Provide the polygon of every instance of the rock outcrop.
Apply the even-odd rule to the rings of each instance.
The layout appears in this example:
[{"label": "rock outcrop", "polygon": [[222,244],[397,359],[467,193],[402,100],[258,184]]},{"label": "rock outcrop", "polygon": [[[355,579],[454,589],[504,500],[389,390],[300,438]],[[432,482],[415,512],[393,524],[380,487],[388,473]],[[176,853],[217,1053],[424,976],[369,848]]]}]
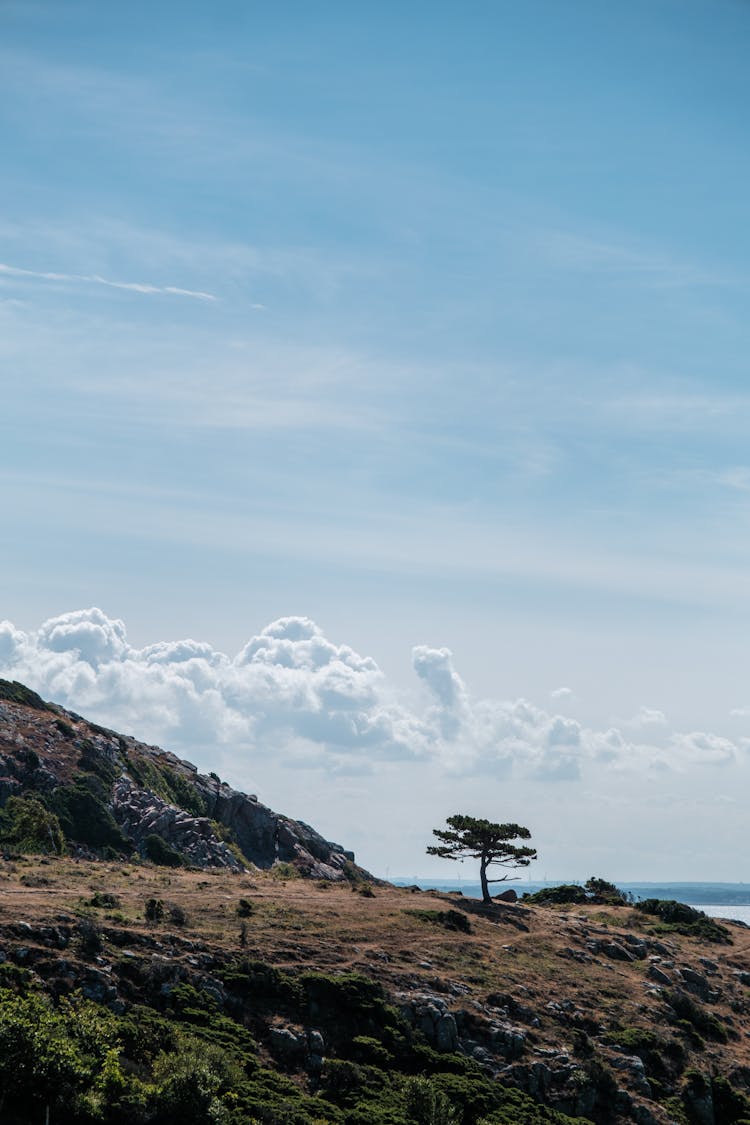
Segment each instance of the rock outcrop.
[{"label": "rock outcrop", "polygon": [[[195,765],[163,750],[89,722],[74,713],[47,702],[21,684],[0,680],[0,809],[11,796],[43,795],[54,810],[69,792],[83,793],[89,809],[111,817],[129,847],[148,856],[150,837],[158,836],[178,861],[201,867],[216,867],[238,872],[250,864],[265,870],[279,863],[291,864],[299,875],[336,881],[346,878],[355,854],[326,839],[307,824],[278,814],[258,801],[256,797],[234,790],[214,774],[202,775]],[[96,849],[83,826],[70,819],[62,822],[71,848],[84,855]]]}]

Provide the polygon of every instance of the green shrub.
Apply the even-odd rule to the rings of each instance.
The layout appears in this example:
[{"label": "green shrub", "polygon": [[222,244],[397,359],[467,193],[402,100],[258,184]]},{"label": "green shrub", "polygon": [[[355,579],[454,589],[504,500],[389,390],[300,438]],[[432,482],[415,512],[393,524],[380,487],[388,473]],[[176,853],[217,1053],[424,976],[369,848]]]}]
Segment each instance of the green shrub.
[{"label": "green shrub", "polygon": [[81,951],[87,956],[91,957],[100,953],[103,948],[102,932],[100,927],[92,918],[83,918],[78,925],[78,929]]},{"label": "green shrub", "polygon": [[171,904],[168,908],[168,919],[171,924],[175,926],[182,927],[187,926],[189,922],[189,917],[186,910],[180,904]]},{"label": "green shrub", "polygon": [[664,993],[664,999],[680,1022],[685,1021],[690,1029],[694,1029],[702,1035],[717,1042],[725,1043],[728,1037],[726,1029],[713,1014],[707,1011],[698,1003],[685,993],[677,990]]},{"label": "green shrub", "polygon": [[303,1000],[303,991],[298,980],[288,973],[263,962],[245,959],[235,965],[216,970],[216,974],[229,992],[239,999],[252,1002],[254,1006],[272,1006],[276,1009],[300,1011]]},{"label": "green shrub", "polygon": [[429,1079],[418,1077],[407,1079],[405,1090],[405,1105],[410,1121],[417,1125],[458,1125],[459,1120],[458,1112],[446,1094],[435,1086]]},{"label": "green shrub", "polygon": [[617,888],[613,883],[598,877],[590,877],[583,886],[576,884],[563,884],[552,887],[543,888],[536,892],[523,895],[523,902],[544,905],[574,905],[578,904],[627,905],[633,897]]},{"label": "green shrub", "polygon": [[543,905],[566,904],[583,904],[588,901],[588,897],[583,887],[576,884],[562,884],[554,887],[544,888],[536,892],[523,895],[523,902]]},{"label": "green shrub", "polygon": [[281,880],[290,880],[300,878],[300,873],[298,869],[294,864],[284,861],[276,861],[270,869],[270,873],[273,878]]},{"label": "green shrub", "polygon": [[731,1086],[725,1078],[718,1076],[714,1076],[711,1081],[715,1117],[717,1122],[728,1125],[742,1125],[742,1122],[750,1120],[750,1101],[747,1096]]},{"label": "green shrub", "polygon": [[58,817],[45,807],[41,801],[31,796],[10,796],[0,814],[0,844],[20,853],[51,854],[61,855],[65,850],[65,840]]},{"label": "green shrub", "polygon": [[136,783],[169,803],[186,810],[192,815],[198,817],[206,816],[207,811],[206,802],[195,785],[165,761],[157,763],[151,759],[141,755],[130,753],[127,756],[129,771]]},{"label": "green shrub", "polygon": [[182,856],[158,834],[153,833],[146,836],[142,843],[142,850],[145,857],[157,865],[175,868],[183,866],[184,862]]},{"label": "green shrub", "polygon": [[149,923],[157,924],[163,920],[165,911],[164,905],[161,899],[153,898],[149,898],[145,904],[144,917]]},{"label": "green shrub", "polygon": [[375,1038],[370,1036],[358,1035],[351,1040],[348,1053],[354,1061],[383,1068],[387,1068],[393,1062],[393,1055]]},{"label": "green shrub", "polygon": [[633,896],[626,892],[621,891],[615,884],[598,877],[591,877],[584,883],[584,888],[590,901],[607,905],[626,905],[632,902]]},{"label": "green shrub", "polygon": [[53,705],[46,703],[38,694],[19,682],[0,679],[0,700],[6,701],[27,706],[40,711],[55,711],[56,709]]},{"label": "green shrub", "polygon": [[94,908],[111,910],[119,908],[122,905],[121,900],[117,895],[106,892],[95,892],[93,896],[88,900],[88,904]]},{"label": "green shrub", "polygon": [[184,1039],[180,1043],[177,1051],[158,1057],[154,1064],[153,1077],[157,1088],[155,1098],[156,1116],[161,1125],[185,1125],[189,1123],[219,1124],[230,1120],[224,1097],[233,1088],[242,1083],[242,1072],[230,1055],[216,1047],[190,1039]]},{"label": "green shrub", "polygon": [[649,1029],[641,1028],[623,1028],[606,1034],[601,1038],[604,1043],[621,1047],[626,1053],[633,1054],[656,1049],[660,1046],[662,1041],[658,1035]]},{"label": "green shrub", "polygon": [[78,764],[81,770],[96,777],[109,789],[119,773],[118,766],[87,737],[79,743],[81,753]]},{"label": "green shrub", "polygon": [[453,910],[442,911],[426,909],[408,909],[405,913],[421,921],[438,926],[451,931],[466,933],[471,933],[471,923],[466,914],[461,911]]},{"label": "green shrub", "polygon": [[93,774],[87,774],[77,778],[73,785],[57,787],[49,799],[49,804],[59,818],[62,829],[69,841],[86,845],[96,849],[111,849],[118,854],[127,854],[133,850],[129,840],[124,836],[107,806],[109,794],[102,780]]},{"label": "green shrub", "polygon": [[703,912],[683,903],[672,900],[647,899],[635,904],[635,909],[641,913],[657,918],[660,923],[658,928],[660,932],[676,932],[687,936],[714,943],[732,944],[732,940],[728,929],[709,917]]}]

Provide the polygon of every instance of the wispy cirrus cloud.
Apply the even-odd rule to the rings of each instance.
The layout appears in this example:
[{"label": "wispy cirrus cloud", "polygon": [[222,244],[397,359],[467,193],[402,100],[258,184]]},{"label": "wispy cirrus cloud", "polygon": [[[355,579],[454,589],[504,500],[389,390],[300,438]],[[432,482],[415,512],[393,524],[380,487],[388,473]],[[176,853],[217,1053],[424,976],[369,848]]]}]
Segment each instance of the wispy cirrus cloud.
[{"label": "wispy cirrus cloud", "polygon": [[537,246],[554,265],[570,270],[608,274],[613,277],[636,279],[649,288],[676,289],[698,287],[733,286],[744,283],[745,279],[726,270],[712,269],[684,259],[658,247],[610,239],[603,239],[568,230],[549,230],[538,234],[534,240]]},{"label": "wispy cirrus cloud", "polygon": [[213,303],[220,298],[209,292],[168,285],[160,286],[145,282],[128,282],[110,279],[97,274],[79,274],[51,271],[38,271],[10,265],[5,263],[0,263],[0,275],[7,277],[17,277],[34,281],[72,283],[87,285],[97,285],[136,293],[148,296],[153,295],[164,295],[190,298]]}]

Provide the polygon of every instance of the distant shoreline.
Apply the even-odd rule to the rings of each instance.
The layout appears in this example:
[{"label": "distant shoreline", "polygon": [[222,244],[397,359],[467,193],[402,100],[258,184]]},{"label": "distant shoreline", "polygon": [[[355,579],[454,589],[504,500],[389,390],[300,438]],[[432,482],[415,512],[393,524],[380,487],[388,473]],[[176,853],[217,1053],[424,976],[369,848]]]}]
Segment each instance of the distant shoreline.
[{"label": "distant shoreline", "polygon": [[[615,883],[620,889],[634,895],[636,899],[654,898],[673,899],[699,907],[707,912],[713,907],[750,907],[750,883],[694,882],[681,881],[671,882],[639,882],[629,881]],[[434,889],[445,893],[458,890],[467,897],[481,898],[481,889],[478,881],[434,879],[398,876],[387,880],[398,886],[408,886],[415,885],[424,890]],[[520,896],[566,882],[581,882],[577,880],[530,881],[510,881],[495,884],[496,894],[511,888]]]}]

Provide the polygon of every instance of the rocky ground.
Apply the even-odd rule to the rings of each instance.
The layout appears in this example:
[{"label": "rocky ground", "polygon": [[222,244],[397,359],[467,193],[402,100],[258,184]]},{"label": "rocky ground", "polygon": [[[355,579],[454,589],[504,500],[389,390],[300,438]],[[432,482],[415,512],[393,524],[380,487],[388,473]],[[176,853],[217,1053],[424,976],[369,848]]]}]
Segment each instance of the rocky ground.
[{"label": "rocky ground", "polygon": [[[327,1041],[315,1023],[294,1023],[279,1011],[243,1009],[227,980],[227,969],[248,962],[290,972],[356,973],[378,981],[410,1025],[438,1052],[472,1057],[492,1079],[521,1089],[541,1103],[596,1121],[717,1123],[743,1119],[724,1113],[710,1077],[724,1077],[736,1091],[746,1092],[750,1083],[750,929],[730,926],[731,944],[706,945],[676,933],[657,933],[652,922],[628,907],[566,909],[505,904],[486,908],[472,899],[379,885],[279,878],[271,872],[169,871],[141,863],[123,864],[23,857],[0,863],[0,962],[31,972],[46,991],[57,997],[82,989],[84,995],[121,1013],[133,1002],[160,1003],[176,985],[187,983],[214,998],[223,1010],[251,1026],[268,1060],[309,1085],[324,1064]],[[160,902],[160,918],[147,921],[148,903]]]},{"label": "rocky ground", "polygon": [[[280,862],[291,863],[310,877],[340,880],[354,856],[340,845],[326,840],[309,826],[266,808],[256,797],[236,791],[213,774],[201,775],[195,766],[162,749],[100,727],[56,705],[45,702],[21,684],[0,680],[0,807],[13,795],[35,793],[45,796],[88,779],[105,788],[104,803],[128,841],[142,854],[147,836],[157,834],[188,864],[241,870],[247,861],[264,869]],[[70,840],[79,846],[79,854],[85,854],[86,840]]]}]

